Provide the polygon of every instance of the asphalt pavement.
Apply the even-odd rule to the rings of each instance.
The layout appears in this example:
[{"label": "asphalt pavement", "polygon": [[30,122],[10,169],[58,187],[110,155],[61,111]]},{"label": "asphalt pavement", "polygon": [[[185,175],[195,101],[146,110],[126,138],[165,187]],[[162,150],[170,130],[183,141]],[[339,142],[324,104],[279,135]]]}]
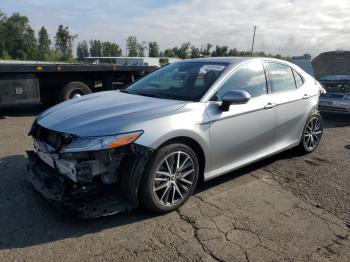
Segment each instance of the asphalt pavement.
[{"label": "asphalt pavement", "polygon": [[32,149],[32,141],[27,135],[34,118],[44,108],[40,105],[0,108],[0,261],[74,261],[78,260],[121,261],[350,261],[350,117],[330,115],[325,116],[326,129],[320,146],[315,153],[302,156],[291,150],[267,159],[245,168],[210,181],[199,186],[194,196],[176,212],[160,216],[155,215],[142,208],[126,213],[98,219],[82,220],[60,212],[36,193],[25,180],[25,150]]}]

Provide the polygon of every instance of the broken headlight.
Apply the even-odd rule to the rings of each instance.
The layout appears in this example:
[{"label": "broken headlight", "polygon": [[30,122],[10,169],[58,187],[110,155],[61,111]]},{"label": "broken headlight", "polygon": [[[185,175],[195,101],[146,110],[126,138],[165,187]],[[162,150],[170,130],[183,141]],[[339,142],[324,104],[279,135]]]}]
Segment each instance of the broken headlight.
[{"label": "broken headlight", "polygon": [[133,142],[142,135],[143,131],[134,131],[136,132],[125,133],[112,136],[94,137],[87,137],[83,138],[79,137],[75,138],[72,142],[61,150],[61,153],[73,153],[77,152],[96,151],[106,149],[110,149],[120,147],[129,144]]}]

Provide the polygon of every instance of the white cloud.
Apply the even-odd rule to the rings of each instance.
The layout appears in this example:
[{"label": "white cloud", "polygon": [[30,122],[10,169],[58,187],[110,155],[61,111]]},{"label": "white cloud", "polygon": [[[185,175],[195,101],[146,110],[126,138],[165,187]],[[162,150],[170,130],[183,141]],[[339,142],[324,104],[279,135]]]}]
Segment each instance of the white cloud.
[{"label": "white cloud", "polygon": [[197,0],[167,1],[166,5],[159,1],[158,7],[145,0],[129,1],[96,1],[90,0],[69,2],[57,0],[51,1],[43,6],[43,1],[35,0],[21,2],[31,12],[27,14],[35,25],[51,24],[50,31],[60,23],[69,24],[80,40],[94,38],[117,41],[123,48],[127,35],[134,34],[142,41],[158,41],[162,48],[172,47],[187,41],[199,46],[208,42],[215,44],[226,45],[242,50],[249,50],[251,45],[253,26],[257,25],[256,43],[255,50],[292,55],[308,52],[315,55],[323,51],[339,49],[350,49],[350,0],[320,0],[316,1],[294,0],[234,0]]},{"label": "white cloud", "polygon": [[230,1],[190,0],[177,5],[156,10],[152,10],[144,17],[136,19],[123,30],[134,29],[141,38],[147,39],[158,39],[163,46],[170,46],[188,40],[198,45],[208,42],[223,44],[241,49],[250,50],[253,26],[257,24],[256,49],[268,52],[288,54],[297,54],[308,52],[315,54],[327,50],[350,48],[350,38],[348,34],[350,30],[350,1],[325,0],[311,1],[297,0],[293,1],[283,0],[266,0],[262,1],[252,0],[248,1],[242,0]]}]

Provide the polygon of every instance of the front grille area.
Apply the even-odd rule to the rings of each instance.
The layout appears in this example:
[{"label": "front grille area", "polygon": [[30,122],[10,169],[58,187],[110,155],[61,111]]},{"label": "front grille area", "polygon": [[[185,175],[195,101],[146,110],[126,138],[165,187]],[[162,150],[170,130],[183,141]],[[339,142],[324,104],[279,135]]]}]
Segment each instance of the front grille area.
[{"label": "front grille area", "polygon": [[332,98],[340,99],[345,98],[343,97],[347,94],[346,93],[342,94],[336,93],[325,93],[327,94],[322,94],[321,97]]},{"label": "front grille area", "polygon": [[37,123],[35,122],[30,133],[33,137],[34,138],[39,139],[48,144],[57,150],[58,150],[67,145],[71,143],[74,137],[73,135],[63,133],[55,131],[45,128],[41,126]]},{"label": "front grille area", "polygon": [[348,110],[344,108],[334,107],[319,105],[318,108],[321,110],[335,111],[340,112],[349,112]]}]

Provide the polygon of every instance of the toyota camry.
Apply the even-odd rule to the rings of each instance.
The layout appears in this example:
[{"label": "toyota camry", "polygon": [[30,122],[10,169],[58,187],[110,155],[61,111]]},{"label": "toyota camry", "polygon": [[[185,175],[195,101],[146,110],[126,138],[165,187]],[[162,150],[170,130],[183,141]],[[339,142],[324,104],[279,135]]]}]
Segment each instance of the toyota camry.
[{"label": "toyota camry", "polygon": [[27,177],[36,189],[46,198],[62,207],[76,212],[82,217],[98,217],[132,209],[142,204],[152,211],[163,213],[178,209],[194,192],[198,181],[211,179],[285,150],[295,147],[305,153],[313,152],[319,145],[323,130],[323,122],[317,108],[321,88],[320,84],[296,65],[281,60],[265,58],[247,58],[227,57],[223,58],[205,58],[180,61],[163,67],[138,80],[122,90],[101,92],[75,98],[52,107],[37,117],[29,134],[33,137],[34,151],[28,151]]}]

